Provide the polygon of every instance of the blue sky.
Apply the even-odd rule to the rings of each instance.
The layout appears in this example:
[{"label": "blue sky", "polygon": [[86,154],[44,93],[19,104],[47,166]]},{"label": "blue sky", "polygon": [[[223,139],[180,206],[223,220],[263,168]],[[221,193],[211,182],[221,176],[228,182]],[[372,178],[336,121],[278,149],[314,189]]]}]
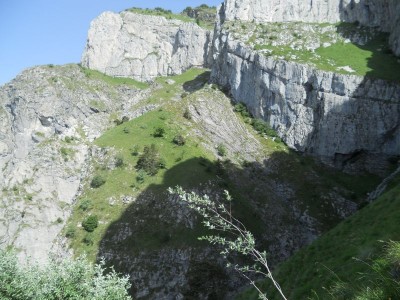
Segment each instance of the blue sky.
[{"label": "blue sky", "polygon": [[24,69],[35,65],[48,64],[78,63],[85,45],[88,28],[91,20],[106,10],[118,12],[127,8],[134,7],[153,8],[159,6],[178,13],[188,6],[197,6],[203,3],[210,5],[218,5],[223,0],[178,0],[166,1],[158,0],[154,1],[111,0],[10,0],[0,0],[0,85],[9,81]]}]

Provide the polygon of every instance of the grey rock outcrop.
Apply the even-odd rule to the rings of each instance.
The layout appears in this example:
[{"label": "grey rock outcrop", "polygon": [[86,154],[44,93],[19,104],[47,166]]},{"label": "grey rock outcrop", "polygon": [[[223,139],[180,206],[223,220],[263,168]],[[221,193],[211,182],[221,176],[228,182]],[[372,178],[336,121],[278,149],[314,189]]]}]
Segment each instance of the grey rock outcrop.
[{"label": "grey rock outcrop", "polygon": [[284,1],[278,0],[225,0],[223,7],[223,20],[234,21],[232,20],[253,21],[260,23],[271,22],[290,22],[297,21],[299,22],[334,23],[342,21],[347,22],[358,22],[363,26],[378,27],[383,31],[391,33],[391,46],[396,55],[400,55],[400,48],[399,41],[400,37],[399,30],[400,2],[396,0],[334,0],[318,1],[288,0]]},{"label": "grey rock outcrop", "polygon": [[213,49],[215,61],[212,71],[212,81],[226,87],[235,100],[246,103],[254,115],[261,117],[268,121],[272,127],[278,131],[288,145],[297,150],[311,153],[324,159],[328,162],[333,162],[337,159],[346,157],[362,151],[392,155],[400,155],[400,85],[382,80],[377,80],[316,70],[309,66],[271,58],[258,53],[237,40],[232,39],[228,32],[218,27]]},{"label": "grey rock outcrop", "polygon": [[46,261],[52,247],[55,252],[59,250],[54,243],[69,215],[76,196],[80,189],[82,180],[87,176],[89,142],[101,134],[110,125],[109,114],[139,102],[143,93],[125,86],[113,87],[101,81],[88,79],[77,65],[68,65],[61,67],[46,66],[32,68],[22,73],[14,80],[0,88],[0,167],[1,171],[0,182],[1,195],[0,200],[0,248],[11,246],[18,250],[20,258],[30,257],[41,262]]},{"label": "grey rock outcrop", "polygon": [[159,76],[179,74],[191,67],[200,67],[209,65],[209,48],[212,38],[210,32],[191,22],[185,22],[173,19],[167,19],[161,16],[143,15],[130,12],[123,12],[119,14],[106,11],[92,22],[89,30],[87,44],[82,57],[82,65],[86,67],[100,71],[108,75],[115,76],[130,77],[142,81],[149,81]]},{"label": "grey rock outcrop", "polygon": [[232,160],[239,159],[249,161],[261,160],[266,158],[259,154],[262,153],[262,146],[246,128],[233,111],[231,107],[230,99],[220,92],[215,92],[209,87],[202,92],[197,92],[191,100],[189,108],[192,119],[197,125],[193,135],[197,135],[199,140],[204,140],[208,142],[203,142],[203,146],[207,148],[217,156],[217,149],[218,145],[224,145],[228,153],[232,155]]}]

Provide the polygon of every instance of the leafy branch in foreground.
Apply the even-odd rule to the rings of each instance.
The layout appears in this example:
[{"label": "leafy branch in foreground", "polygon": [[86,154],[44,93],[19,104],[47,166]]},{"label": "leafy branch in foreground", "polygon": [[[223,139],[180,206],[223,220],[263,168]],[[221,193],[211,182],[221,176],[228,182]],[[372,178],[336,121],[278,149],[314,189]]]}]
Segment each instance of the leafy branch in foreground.
[{"label": "leafy branch in foreground", "polygon": [[254,280],[250,279],[250,274],[257,274],[270,279],[275,287],[278,291],[283,299],[286,299],[279,285],[273,277],[267,262],[267,255],[265,251],[261,252],[255,248],[255,240],[253,235],[245,227],[240,221],[233,217],[230,210],[232,199],[228,192],[225,190],[225,202],[229,205],[229,209],[221,202],[211,200],[207,195],[202,197],[193,192],[189,193],[185,192],[180,186],[174,189],[170,188],[168,193],[178,195],[181,200],[188,204],[190,208],[198,212],[204,219],[203,224],[208,228],[212,230],[220,231],[223,235],[209,235],[201,237],[198,239],[205,240],[214,245],[218,245],[222,247],[221,253],[226,259],[230,253],[238,253],[251,259],[254,264],[251,266],[247,265],[243,266],[228,263],[228,267],[232,267],[236,270],[248,280],[258,292],[261,299],[268,299],[266,294],[258,287]]}]

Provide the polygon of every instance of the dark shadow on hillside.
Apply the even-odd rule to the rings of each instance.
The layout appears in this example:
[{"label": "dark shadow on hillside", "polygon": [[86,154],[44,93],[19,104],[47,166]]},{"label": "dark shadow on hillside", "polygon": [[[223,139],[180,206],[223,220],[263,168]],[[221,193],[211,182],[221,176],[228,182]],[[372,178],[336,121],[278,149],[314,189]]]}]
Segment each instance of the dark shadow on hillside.
[{"label": "dark shadow on hillside", "polygon": [[[365,64],[370,69],[362,79],[348,75],[337,74],[329,75],[329,83],[322,77],[312,73],[307,82],[303,84],[305,97],[302,105],[311,112],[308,117],[312,120],[311,129],[305,138],[301,150],[321,158],[327,163],[333,165],[343,171],[355,173],[365,172],[385,176],[395,167],[395,163],[400,157],[400,75],[400,64],[389,48],[387,33],[379,33],[375,27],[375,33],[366,27],[362,27],[357,23],[342,23],[337,26],[337,32],[352,41],[353,45],[372,54],[366,59]],[[287,102],[283,95],[271,92],[266,87],[262,93],[266,103],[264,111],[269,119],[271,107],[277,102]],[[348,11],[352,10],[357,11],[367,4],[365,0],[355,4],[353,0],[348,7],[341,7],[342,13],[342,20],[346,22],[355,20],[350,19]],[[367,41],[364,45],[359,45],[355,40]],[[361,36],[374,36],[366,40]],[[348,61],[351,61],[352,52],[349,54]],[[295,121],[301,123],[304,119],[299,119]],[[371,12],[370,19],[375,15]]]},{"label": "dark shadow on hillside", "polygon": [[[364,78],[356,87],[352,87],[349,81],[347,87],[343,84],[334,86],[333,93],[342,96],[345,89],[352,91],[348,99],[332,109],[325,115],[323,120],[315,119],[315,131],[308,137],[311,141],[333,135],[324,124],[337,124],[337,128],[332,130],[339,130],[342,137],[336,136],[343,150],[335,153],[334,162],[335,166],[347,171],[364,171],[385,176],[395,165],[400,156],[400,72],[398,71],[400,67],[399,58],[394,55],[389,45],[389,33],[379,32],[379,28],[370,28],[361,26],[359,21],[365,24],[367,20],[371,20],[370,24],[374,24],[381,12],[371,10],[367,1],[362,0],[357,3],[353,1],[345,7],[341,7],[341,17],[344,22],[351,21],[355,23],[342,23],[337,26],[338,33],[352,41],[353,45],[372,54],[365,63],[369,69]],[[356,11],[364,11],[360,20],[353,20]],[[321,101],[325,95],[314,85],[315,91],[321,95]],[[354,146],[348,147],[343,143],[344,138]],[[392,17],[388,11],[386,18]],[[353,148],[349,151],[342,151],[347,148]]]},{"label": "dark shadow on hillside", "polygon": [[[232,210],[233,215],[240,219],[256,237],[260,249],[266,249],[270,254],[270,262],[272,266],[285,259],[296,250],[312,241],[318,232],[327,230],[341,220],[340,211],[350,202],[346,202],[344,207],[338,206],[326,205],[326,201],[333,201],[336,196],[361,202],[366,193],[365,187],[360,186],[356,192],[348,188],[350,182],[353,178],[341,178],[336,171],[322,167],[310,158],[300,156],[295,153],[276,152],[267,160],[262,163],[246,162],[240,167],[228,161],[212,162],[203,158],[193,158],[175,165],[166,171],[162,185],[151,185],[138,196],[126,209],[118,221],[110,224],[100,244],[98,259],[102,257],[119,272],[130,275],[133,283],[131,294],[136,297],[147,295],[146,299],[160,298],[167,293],[171,298],[181,294],[186,299],[198,299],[203,296],[209,299],[221,299],[229,291],[233,291],[245,283],[236,273],[226,270],[222,259],[215,248],[211,248],[204,242],[197,241],[197,237],[206,233],[200,222],[199,218],[175,197],[167,194],[167,188],[179,185],[202,194],[207,193],[212,199],[221,197],[223,189],[229,190],[234,199]],[[320,179],[314,173],[323,174]]]},{"label": "dark shadow on hillside", "polygon": [[203,88],[204,86],[208,81],[210,77],[210,71],[205,71],[199,75],[194,79],[186,82],[183,84],[183,88],[186,92],[191,93],[192,93],[199,90]]}]

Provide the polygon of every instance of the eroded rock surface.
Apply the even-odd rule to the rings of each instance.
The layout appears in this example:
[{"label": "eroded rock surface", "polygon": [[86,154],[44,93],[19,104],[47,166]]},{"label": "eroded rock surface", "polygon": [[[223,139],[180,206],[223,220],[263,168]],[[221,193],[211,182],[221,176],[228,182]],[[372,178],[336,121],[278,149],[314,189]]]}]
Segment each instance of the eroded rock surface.
[{"label": "eroded rock surface", "polygon": [[119,14],[108,12],[103,13],[91,23],[88,35],[88,41],[82,57],[82,65],[102,72],[109,75],[115,76],[130,77],[142,81],[148,81],[160,76],[179,74],[191,67],[198,66],[207,66],[209,62],[209,49],[211,38],[211,33],[194,23],[171,19],[160,16],[144,15],[126,11]]},{"label": "eroded rock surface", "polygon": [[400,54],[400,47],[399,40],[400,38],[399,29],[400,3],[396,0],[338,0],[316,1],[292,0],[283,1],[279,0],[225,0],[223,5],[224,9],[222,14],[224,20],[232,20],[254,21],[259,23],[272,22],[303,22],[318,23],[357,22],[365,26],[378,27],[383,31],[391,33],[391,45],[394,52],[398,55]]},{"label": "eroded rock surface", "polygon": [[[363,151],[397,156],[400,152],[400,87],[397,83],[351,75],[347,75],[317,70],[309,66],[272,58],[258,53],[243,43],[233,38],[229,32],[221,27],[222,18],[217,26],[213,50],[215,62],[212,71],[212,81],[226,87],[236,101],[244,102],[256,116],[263,117],[278,131],[289,146],[299,151],[311,153],[331,163],[341,155],[350,155]],[[225,13],[222,9],[220,16]]]},{"label": "eroded rock surface", "polygon": [[113,122],[109,118],[110,112],[119,112],[136,103],[143,97],[143,93],[126,86],[113,87],[103,82],[88,79],[76,64],[60,67],[44,66],[30,69],[22,73],[14,80],[0,88],[1,113],[0,142],[0,188],[2,192],[0,199],[0,247],[12,246],[18,250],[20,258],[29,256],[42,262],[46,260],[56,238],[70,213],[71,207],[80,188],[81,179],[85,177],[89,146],[88,142],[99,136]]}]

